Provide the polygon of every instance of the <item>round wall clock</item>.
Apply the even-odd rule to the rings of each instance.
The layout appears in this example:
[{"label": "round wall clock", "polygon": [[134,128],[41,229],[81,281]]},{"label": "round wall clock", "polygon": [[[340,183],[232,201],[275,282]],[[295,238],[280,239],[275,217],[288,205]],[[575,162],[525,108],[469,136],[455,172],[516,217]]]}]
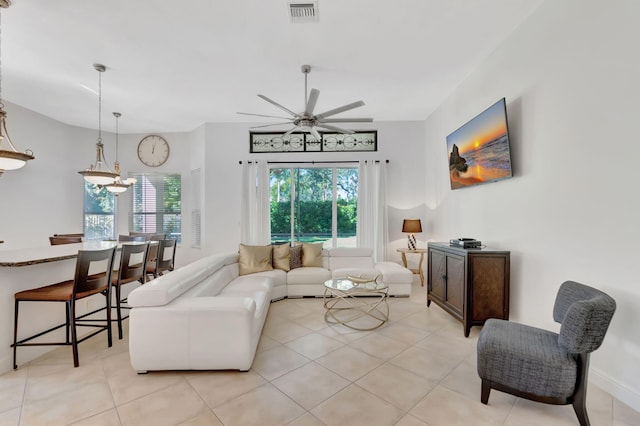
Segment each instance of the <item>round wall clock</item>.
[{"label": "round wall clock", "polygon": [[163,137],[156,135],[150,135],[143,138],[138,144],[137,153],[141,162],[146,165],[152,167],[156,167],[160,166],[166,162],[170,153],[170,148],[168,142]]}]

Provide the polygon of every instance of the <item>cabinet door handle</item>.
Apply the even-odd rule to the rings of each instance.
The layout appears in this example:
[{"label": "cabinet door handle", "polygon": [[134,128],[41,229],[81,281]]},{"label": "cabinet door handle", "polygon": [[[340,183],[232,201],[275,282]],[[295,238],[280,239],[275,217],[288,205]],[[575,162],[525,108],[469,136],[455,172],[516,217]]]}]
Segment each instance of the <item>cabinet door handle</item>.
[{"label": "cabinet door handle", "polygon": [[447,276],[446,275],[442,275],[441,277],[445,282],[447,280]]}]

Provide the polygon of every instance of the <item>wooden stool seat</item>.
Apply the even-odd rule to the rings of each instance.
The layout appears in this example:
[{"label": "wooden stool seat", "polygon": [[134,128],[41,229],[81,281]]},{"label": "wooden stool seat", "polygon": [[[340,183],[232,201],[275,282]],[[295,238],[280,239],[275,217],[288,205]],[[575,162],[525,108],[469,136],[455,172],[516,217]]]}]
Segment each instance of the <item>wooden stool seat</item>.
[{"label": "wooden stool seat", "polygon": [[[62,282],[38,288],[22,291],[15,294],[15,299],[22,301],[52,301],[63,302],[70,301],[72,298],[74,282],[72,279],[68,281]],[[81,292],[76,292],[76,299],[80,299],[83,298],[106,291],[108,286],[106,284],[104,287],[96,288]]]}]

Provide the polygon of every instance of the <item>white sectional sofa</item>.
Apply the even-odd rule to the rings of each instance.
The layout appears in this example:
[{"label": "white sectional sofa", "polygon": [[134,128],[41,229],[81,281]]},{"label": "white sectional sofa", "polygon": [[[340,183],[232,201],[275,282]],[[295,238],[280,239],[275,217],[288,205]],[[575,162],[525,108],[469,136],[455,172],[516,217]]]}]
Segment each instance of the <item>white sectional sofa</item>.
[{"label": "white sectional sofa", "polygon": [[209,256],[173,271],[133,290],[127,298],[132,308],[130,314],[130,354],[132,367],[139,372],[158,370],[215,370],[234,369],[245,371],[251,367],[271,300],[287,297],[318,296],[323,294],[325,281],[331,278],[343,278],[349,275],[372,277],[381,273],[381,280],[389,286],[390,295],[409,296],[413,274],[401,265],[390,262],[373,262],[370,249],[340,248],[322,251],[322,267],[300,267],[287,272],[278,269],[239,276],[238,253]]},{"label": "white sectional sofa", "polygon": [[324,282],[333,278],[344,278],[348,275],[374,277],[380,273],[380,280],[389,286],[389,295],[398,296],[409,296],[411,292],[411,284],[413,280],[413,273],[397,263],[391,262],[374,262],[372,256],[372,249],[366,248],[335,248],[322,251],[322,267],[304,267],[291,270],[287,272],[278,269],[250,274],[272,278],[274,287],[272,296],[274,300],[287,297],[322,296],[324,291]]}]

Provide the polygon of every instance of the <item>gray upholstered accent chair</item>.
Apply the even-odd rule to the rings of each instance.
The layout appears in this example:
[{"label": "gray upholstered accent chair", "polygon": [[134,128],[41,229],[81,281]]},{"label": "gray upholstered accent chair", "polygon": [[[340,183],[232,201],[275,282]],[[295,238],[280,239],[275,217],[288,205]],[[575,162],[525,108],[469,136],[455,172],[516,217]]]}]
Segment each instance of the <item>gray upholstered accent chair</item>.
[{"label": "gray upholstered accent chair", "polygon": [[487,404],[491,388],[528,399],[551,404],[561,405],[572,404],[581,426],[589,425],[586,404],[587,379],[590,353],[600,347],[616,308],[616,303],[610,296],[596,289],[568,280],[562,284],[558,292],[553,311],[553,319],[561,325],[559,334],[513,322],[493,319],[487,320],[478,338],[477,351],[477,370],[482,381],[481,402]]}]

